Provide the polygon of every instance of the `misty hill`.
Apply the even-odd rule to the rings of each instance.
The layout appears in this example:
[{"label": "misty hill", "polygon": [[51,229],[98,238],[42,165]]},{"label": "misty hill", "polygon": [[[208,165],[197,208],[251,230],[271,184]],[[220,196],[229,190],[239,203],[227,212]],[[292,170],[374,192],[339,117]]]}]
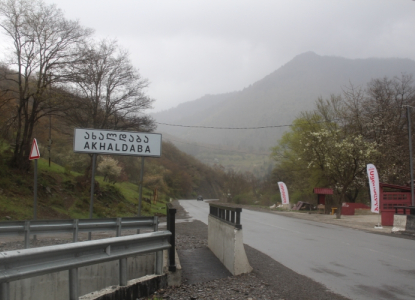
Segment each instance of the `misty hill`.
[{"label": "misty hill", "polygon": [[[376,78],[399,76],[403,73],[408,74],[415,74],[415,61],[395,58],[387,59],[348,59],[337,57],[321,56],[312,52],[308,52],[297,56],[289,62],[265,77],[240,91],[225,94],[213,95],[207,95],[193,101],[187,102],[169,110],[153,114],[157,122],[173,124],[197,126],[234,127],[252,127],[290,124],[302,111],[312,110],[318,97],[327,97],[331,94],[339,94],[343,89],[351,84],[364,87],[371,79]],[[157,131],[171,135],[192,143],[210,144],[220,147],[230,147],[234,149],[253,151],[269,151],[270,147],[276,145],[277,141],[288,127],[274,128],[258,130],[223,130],[176,127],[159,125]]]}]

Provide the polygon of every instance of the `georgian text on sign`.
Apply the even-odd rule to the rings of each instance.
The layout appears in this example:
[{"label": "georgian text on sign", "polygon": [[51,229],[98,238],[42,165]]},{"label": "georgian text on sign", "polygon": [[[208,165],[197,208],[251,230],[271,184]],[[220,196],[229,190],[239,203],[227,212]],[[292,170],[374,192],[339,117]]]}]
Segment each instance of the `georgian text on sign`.
[{"label": "georgian text on sign", "polygon": [[127,155],[138,156],[161,157],[161,142],[162,136],[160,134],[137,132],[127,132],[112,130],[88,129],[82,129],[76,128],[74,136],[74,152],[98,154]]}]

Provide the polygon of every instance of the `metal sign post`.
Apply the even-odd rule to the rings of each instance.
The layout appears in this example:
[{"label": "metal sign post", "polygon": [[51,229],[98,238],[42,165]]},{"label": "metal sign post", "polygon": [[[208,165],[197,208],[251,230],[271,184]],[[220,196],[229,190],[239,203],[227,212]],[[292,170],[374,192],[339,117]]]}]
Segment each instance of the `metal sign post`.
[{"label": "metal sign post", "polygon": [[410,114],[411,112],[411,108],[408,104],[407,107],[407,111],[408,131],[409,150],[410,166],[411,186],[411,200],[412,206],[415,206],[414,191],[414,181],[413,168],[412,149],[412,144],[411,125],[411,118]]},{"label": "metal sign post", "polygon": [[[37,141],[34,137],[33,141],[29,157],[29,160],[34,160],[34,195],[33,214],[33,219],[36,220],[37,218],[37,162],[40,157],[40,154],[37,143]],[[34,240],[36,240],[36,235],[34,235]]]},{"label": "metal sign post", "polygon": [[34,211],[33,219],[36,220],[37,218],[37,158],[34,162],[34,207],[33,211]]},{"label": "metal sign post", "polygon": [[141,157],[141,172],[140,177],[139,194],[139,199],[138,212],[138,216],[141,216],[141,212],[142,194],[143,177],[144,171],[144,157]]},{"label": "metal sign post", "polygon": [[[140,175],[139,190],[139,194],[138,211],[138,216],[141,216],[141,212],[142,196],[143,177],[144,171],[144,157],[141,157],[141,170]],[[137,234],[141,233],[140,232],[140,229],[137,229]]]},{"label": "metal sign post", "polygon": [[33,141],[29,157],[29,160],[34,160],[34,215],[33,219],[36,220],[37,218],[37,161],[40,157],[40,154],[37,143],[37,141],[34,137]]},{"label": "metal sign post", "polygon": [[[92,161],[92,165],[91,184],[91,188],[90,203],[89,218],[92,219],[93,217],[93,211],[94,193],[95,178],[96,160],[97,154],[93,154]],[[90,231],[88,234],[88,240],[91,240],[92,236]]]}]

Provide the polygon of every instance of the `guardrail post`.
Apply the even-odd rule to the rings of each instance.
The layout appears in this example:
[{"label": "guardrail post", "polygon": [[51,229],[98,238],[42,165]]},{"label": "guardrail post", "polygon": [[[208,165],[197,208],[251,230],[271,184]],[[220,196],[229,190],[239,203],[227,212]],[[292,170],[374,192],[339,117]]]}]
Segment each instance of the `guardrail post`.
[{"label": "guardrail post", "polygon": [[[121,258],[123,259],[119,259],[119,285],[122,286],[126,286],[128,281],[127,276],[127,258]],[[122,218],[117,218],[117,225],[116,232],[116,236],[119,237],[121,236],[122,224]]]},{"label": "guardrail post", "polygon": [[235,222],[237,226],[240,225],[238,226],[242,225],[240,223],[241,218],[240,217],[241,212],[242,211],[238,210],[236,212],[236,222]]},{"label": "guardrail post", "polygon": [[116,236],[119,237],[121,236],[122,222],[122,218],[117,218],[117,225],[116,232]]},{"label": "guardrail post", "polygon": [[79,225],[79,221],[78,219],[74,219],[73,222],[73,241],[75,244],[78,240],[78,236],[79,228],[78,223]]},{"label": "guardrail post", "polygon": [[69,269],[69,299],[72,300],[78,300],[79,298],[78,293],[79,295],[78,286],[78,268],[72,268],[74,269]]},{"label": "guardrail post", "polygon": [[[156,275],[162,275],[163,261],[163,252],[161,251],[157,251],[156,254],[156,263],[155,267]],[[170,270],[170,265],[169,268]]]},{"label": "guardrail post", "polygon": [[0,284],[0,299],[7,300],[11,299],[10,298],[10,295],[9,282],[4,282]]},{"label": "guardrail post", "polygon": [[167,211],[167,228],[171,233],[171,235],[169,239],[169,243],[171,244],[171,248],[169,250],[169,271],[175,272],[176,270],[175,257],[175,215],[177,211],[174,207],[173,209],[170,203],[166,205]]},{"label": "guardrail post", "polygon": [[30,221],[25,221],[25,229],[24,227],[25,233],[25,249],[28,249],[30,246]]},{"label": "guardrail post", "polygon": [[122,286],[126,286],[128,281],[127,276],[127,258],[123,258],[119,260],[119,285]]},{"label": "guardrail post", "polygon": [[154,222],[153,220],[154,224],[154,225],[153,229],[155,233],[156,232],[158,231],[158,217],[156,216],[154,216]]},{"label": "guardrail post", "polygon": [[[126,286],[127,284],[127,258],[121,258],[123,259],[119,259],[119,285],[122,286]],[[121,236],[122,222],[122,218],[117,218],[116,236],[119,237]]]}]

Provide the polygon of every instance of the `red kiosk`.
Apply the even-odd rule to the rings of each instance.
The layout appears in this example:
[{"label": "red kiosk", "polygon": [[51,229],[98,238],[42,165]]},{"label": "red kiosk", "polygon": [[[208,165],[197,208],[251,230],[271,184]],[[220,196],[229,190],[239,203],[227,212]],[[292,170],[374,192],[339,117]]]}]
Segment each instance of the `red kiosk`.
[{"label": "red kiosk", "polygon": [[[411,195],[411,188],[408,186],[402,186],[384,183],[380,183],[380,202],[381,224],[384,226],[393,226],[394,217],[395,211],[396,206],[412,206]],[[410,210],[407,210],[406,213],[410,215]]]},{"label": "red kiosk", "polygon": [[317,194],[318,198],[318,204],[322,204],[325,205],[326,203],[325,196],[327,195],[331,195],[333,194],[333,190],[329,188],[314,188],[313,192],[315,193],[313,194]]},{"label": "red kiosk", "polygon": [[313,191],[314,194],[317,194],[317,200],[318,208],[322,210],[325,214],[326,212],[326,195],[331,195],[333,194],[333,190],[329,188],[314,188]]},{"label": "red kiosk", "polygon": [[[341,214],[344,215],[354,215],[355,213],[355,209],[370,209],[370,207],[364,204],[360,203],[343,202],[342,205]],[[314,188],[314,193],[318,195],[318,204],[322,204],[324,205],[326,204],[325,197],[327,195],[331,195],[333,194],[333,190],[329,188]],[[334,211],[337,208],[333,208],[333,213]],[[393,220],[393,215],[392,217],[392,222]]]},{"label": "red kiosk", "polygon": [[[411,195],[411,188],[408,186],[403,186],[384,183],[380,183],[380,204],[381,222],[382,226],[393,226],[394,215],[396,206],[412,206]],[[354,215],[355,208],[366,208],[370,209],[370,207],[363,204],[357,203],[343,203],[342,212],[343,215]],[[325,195],[332,195],[334,190],[327,188],[314,188],[314,193],[318,195],[318,204],[326,205]],[[410,209],[406,210],[406,214],[410,215]]]}]

